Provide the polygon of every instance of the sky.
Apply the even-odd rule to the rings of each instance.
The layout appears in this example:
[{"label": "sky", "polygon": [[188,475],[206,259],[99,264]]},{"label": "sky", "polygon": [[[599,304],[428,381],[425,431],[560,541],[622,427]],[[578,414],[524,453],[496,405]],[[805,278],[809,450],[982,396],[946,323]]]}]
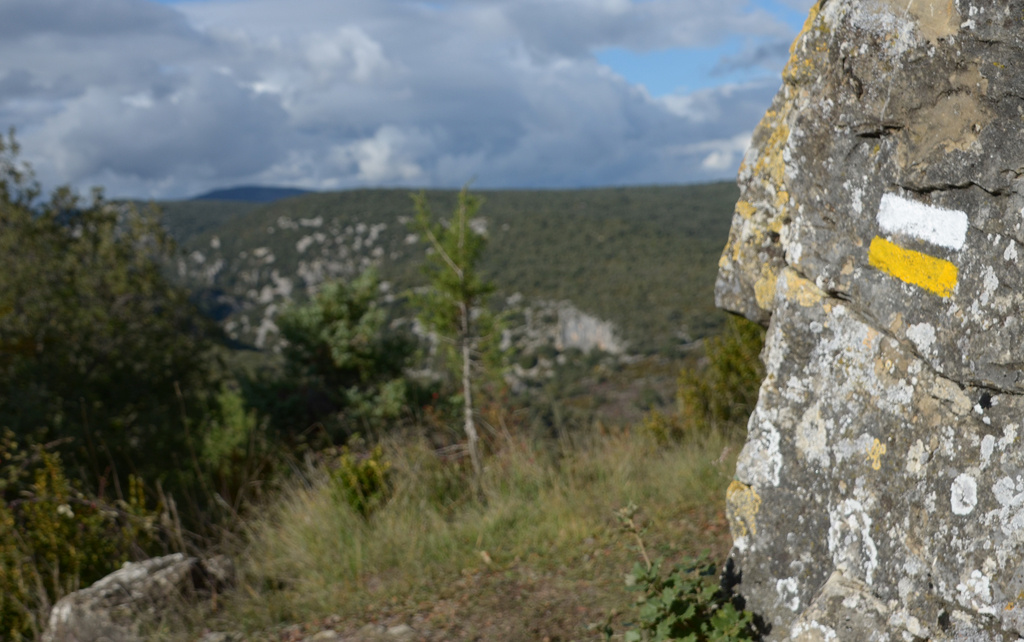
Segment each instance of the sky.
[{"label": "sky", "polygon": [[690,183],[733,178],[753,130],[779,87],[789,47],[813,0],[136,0],[0,0],[0,129],[14,128],[23,153],[46,188],[67,184],[82,191],[98,185],[117,198],[181,198],[236,185],[270,185],[325,190],[383,186],[505,188],[557,188]]}]

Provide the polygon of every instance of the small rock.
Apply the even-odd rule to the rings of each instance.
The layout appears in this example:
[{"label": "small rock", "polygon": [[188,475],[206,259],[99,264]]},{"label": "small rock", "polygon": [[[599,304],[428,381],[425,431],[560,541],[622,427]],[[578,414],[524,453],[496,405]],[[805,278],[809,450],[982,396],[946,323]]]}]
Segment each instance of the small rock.
[{"label": "small rock", "polygon": [[411,627],[405,624],[398,624],[400,625],[393,626],[387,629],[387,635],[391,638],[402,641],[410,641],[416,638],[416,631]]},{"label": "small rock", "polygon": [[387,629],[385,626],[376,624],[366,624],[358,632],[356,639],[361,641],[364,640],[377,640],[387,633]]},{"label": "small rock", "polygon": [[330,628],[325,630],[321,631],[306,639],[307,642],[341,642],[344,638],[338,633]]}]

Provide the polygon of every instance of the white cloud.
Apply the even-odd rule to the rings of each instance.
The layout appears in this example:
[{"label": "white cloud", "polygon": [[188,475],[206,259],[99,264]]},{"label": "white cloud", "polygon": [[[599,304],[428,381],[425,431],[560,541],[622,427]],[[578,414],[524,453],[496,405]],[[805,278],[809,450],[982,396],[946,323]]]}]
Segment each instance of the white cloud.
[{"label": "white cloud", "polygon": [[[142,0],[3,0],[0,4],[0,127],[16,125],[26,153],[46,183],[105,184],[114,195],[183,196],[210,188],[256,182],[329,189],[368,185],[459,186],[475,176],[477,187],[529,186],[546,187],[698,181],[726,177],[734,171],[740,143],[758,121],[778,85],[777,71],[764,81],[655,98],[597,63],[592,52],[608,46],[642,49],[706,46],[736,34],[779,40],[789,28],[743,0],[452,0],[437,2],[362,0],[219,0],[164,6]],[[746,64],[743,54],[724,64]]]},{"label": "white cloud", "polygon": [[676,47],[697,47],[715,44],[727,35],[783,37],[790,34],[790,28],[764,11],[753,7],[745,0],[648,0],[640,2],[606,2],[582,0],[509,0],[500,4],[523,39],[538,52],[575,56],[582,56],[596,48],[617,46],[639,51],[648,51]]},{"label": "white cloud", "polygon": [[383,54],[381,45],[358,27],[347,25],[327,33],[315,33],[309,37],[306,47],[306,55],[310,64],[322,81],[329,80],[339,71],[354,80],[361,82],[369,81],[376,73],[386,70],[389,65]]},{"label": "white cloud", "polygon": [[261,169],[280,151],[287,115],[276,102],[224,81],[220,74],[197,74],[168,93],[148,91],[127,95],[99,88],[89,88],[82,95],[63,102],[62,109],[36,127],[26,128],[23,138],[26,150],[50,150],[38,168],[59,177],[91,177],[104,170],[145,182],[176,175],[186,178],[246,175]]},{"label": "white cloud", "polygon": [[744,132],[728,138],[714,139],[673,147],[665,148],[668,154],[686,158],[700,157],[700,167],[713,173],[727,171],[731,173],[737,171],[739,163],[750,144],[751,136],[749,132]]},{"label": "white cloud", "polygon": [[[686,94],[673,94],[650,99],[671,113],[693,124],[714,124],[722,122],[723,110],[733,114],[756,114],[759,118],[767,108],[771,97],[778,89],[778,81],[773,78],[742,84],[727,84],[713,88],[700,90]],[[742,131],[752,130],[753,125]]]},{"label": "white cloud", "polygon": [[740,160],[749,146],[752,137],[748,135],[740,135],[729,139],[718,141],[711,141],[707,144],[714,147],[701,162],[701,166],[711,171],[736,171]]},{"label": "white cloud", "polygon": [[344,171],[354,167],[356,180],[370,184],[381,184],[413,181],[421,178],[424,172],[415,160],[417,149],[424,149],[429,147],[429,138],[417,132],[405,132],[393,125],[384,125],[373,136],[346,144],[332,147],[329,154],[334,164]]}]

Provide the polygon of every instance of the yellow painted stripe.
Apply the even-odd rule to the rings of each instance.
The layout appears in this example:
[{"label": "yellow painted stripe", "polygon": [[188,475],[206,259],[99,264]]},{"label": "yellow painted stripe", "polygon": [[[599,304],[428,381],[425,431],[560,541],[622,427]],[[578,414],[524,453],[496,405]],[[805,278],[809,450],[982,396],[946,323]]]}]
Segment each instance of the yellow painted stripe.
[{"label": "yellow painted stripe", "polygon": [[870,265],[903,281],[917,286],[943,297],[950,297],[958,282],[958,268],[953,263],[915,251],[903,248],[877,236],[872,240],[869,250],[869,261]]}]

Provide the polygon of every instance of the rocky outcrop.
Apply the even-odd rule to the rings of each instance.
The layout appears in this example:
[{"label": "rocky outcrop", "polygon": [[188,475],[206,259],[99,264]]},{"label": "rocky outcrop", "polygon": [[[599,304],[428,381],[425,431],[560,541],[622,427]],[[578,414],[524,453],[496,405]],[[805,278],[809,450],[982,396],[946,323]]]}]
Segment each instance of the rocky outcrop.
[{"label": "rocky outcrop", "polygon": [[558,329],[555,339],[555,348],[560,351],[575,348],[585,352],[589,352],[595,349],[612,354],[621,354],[624,350],[612,324],[587,314],[577,309],[568,302],[564,302],[558,310]]},{"label": "rocky outcrop", "polygon": [[623,354],[625,350],[624,342],[612,323],[590,315],[577,308],[568,300],[553,301],[541,300],[526,301],[522,294],[516,293],[506,299],[505,312],[516,319],[504,330],[502,349],[516,348],[523,353],[535,353],[550,347],[559,352],[575,349],[585,352],[597,350],[611,354]]},{"label": "rocky outcrop", "polygon": [[143,639],[139,631],[140,624],[147,619],[153,620],[169,613],[175,607],[188,601],[214,596],[233,582],[234,571],[230,560],[222,556],[204,560],[187,557],[179,553],[135,563],[130,563],[87,588],[72,593],[59,600],[51,611],[47,626],[42,638],[43,642],[132,642]]},{"label": "rocky outcrop", "polygon": [[717,304],[769,326],[763,357],[768,371],[727,499],[740,592],[771,628],[768,638],[807,640],[1017,639],[1024,635],[1024,453],[1020,435],[1024,421],[1024,249],[1024,141],[1020,134],[1024,120],[1024,2],[1000,0],[822,0],[814,6],[785,69],[782,87],[758,128],[740,171],[741,194],[716,285]]}]

